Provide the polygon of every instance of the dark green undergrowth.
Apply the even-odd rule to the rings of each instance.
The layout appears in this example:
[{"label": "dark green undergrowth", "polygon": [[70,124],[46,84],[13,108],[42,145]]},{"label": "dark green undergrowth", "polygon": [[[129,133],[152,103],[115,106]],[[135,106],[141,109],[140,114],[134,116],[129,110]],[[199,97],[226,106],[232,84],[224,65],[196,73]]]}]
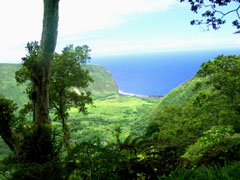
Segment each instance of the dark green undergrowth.
[{"label": "dark green undergrowth", "polygon": [[233,162],[225,164],[223,167],[218,165],[207,166],[203,166],[193,169],[189,169],[181,168],[174,171],[168,176],[164,176],[159,179],[166,180],[238,180],[240,176],[240,162],[236,161],[238,162]]}]

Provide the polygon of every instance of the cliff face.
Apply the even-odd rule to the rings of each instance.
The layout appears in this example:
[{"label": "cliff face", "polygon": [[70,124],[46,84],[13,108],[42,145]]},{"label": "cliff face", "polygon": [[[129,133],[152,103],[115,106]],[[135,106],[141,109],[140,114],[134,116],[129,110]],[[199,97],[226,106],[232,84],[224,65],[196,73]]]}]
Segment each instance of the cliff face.
[{"label": "cliff face", "polygon": [[112,76],[112,75],[105,67],[96,65],[86,65],[85,68],[89,70],[90,74],[92,77],[94,81],[94,82],[89,84],[89,87],[84,90],[90,90],[95,97],[102,97],[107,96],[113,94],[117,94],[118,90],[117,86]]}]

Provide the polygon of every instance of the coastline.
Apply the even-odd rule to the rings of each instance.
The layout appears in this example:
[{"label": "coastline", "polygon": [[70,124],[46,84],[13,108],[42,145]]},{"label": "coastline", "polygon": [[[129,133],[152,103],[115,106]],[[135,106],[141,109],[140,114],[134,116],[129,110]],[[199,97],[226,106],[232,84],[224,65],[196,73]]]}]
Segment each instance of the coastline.
[{"label": "coastline", "polygon": [[124,96],[138,97],[141,98],[162,98],[165,96],[163,95],[143,95],[139,94],[127,93],[122,91],[118,89],[118,94]]},{"label": "coastline", "polygon": [[146,98],[159,98],[159,99],[164,97],[164,95],[144,95],[140,94],[128,93],[121,91],[118,86],[111,72],[104,66],[103,66],[111,75],[114,83],[117,89],[117,93],[121,96],[129,96],[133,97]]}]

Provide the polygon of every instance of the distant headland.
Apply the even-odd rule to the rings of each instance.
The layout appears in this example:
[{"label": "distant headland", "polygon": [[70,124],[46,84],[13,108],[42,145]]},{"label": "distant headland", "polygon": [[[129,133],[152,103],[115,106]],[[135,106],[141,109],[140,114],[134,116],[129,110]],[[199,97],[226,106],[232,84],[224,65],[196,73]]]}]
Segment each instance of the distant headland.
[{"label": "distant headland", "polygon": [[162,98],[165,96],[163,95],[143,95],[139,94],[127,93],[120,90],[118,90],[118,94],[124,96],[141,97],[139,98]]}]

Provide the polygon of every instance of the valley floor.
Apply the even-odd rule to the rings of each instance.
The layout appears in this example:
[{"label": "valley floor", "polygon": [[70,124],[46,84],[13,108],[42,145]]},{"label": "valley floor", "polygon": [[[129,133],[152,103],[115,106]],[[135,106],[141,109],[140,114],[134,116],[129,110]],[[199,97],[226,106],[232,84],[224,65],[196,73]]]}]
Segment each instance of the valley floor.
[{"label": "valley floor", "polygon": [[[131,135],[138,136],[144,132],[143,129],[147,126],[148,122],[146,121],[142,121],[141,117],[153,107],[160,100],[157,98],[143,98],[127,96],[111,95],[105,97],[99,98],[95,100],[93,106],[88,106],[88,114],[84,115],[78,112],[78,109],[74,108],[70,109],[70,116],[68,122],[71,129],[72,136],[75,141],[90,141],[95,140],[99,138],[105,141],[113,141],[114,137],[112,133],[115,126],[119,126],[123,129],[122,138],[124,138],[131,134]],[[61,122],[54,122],[55,125],[61,127]]]}]

